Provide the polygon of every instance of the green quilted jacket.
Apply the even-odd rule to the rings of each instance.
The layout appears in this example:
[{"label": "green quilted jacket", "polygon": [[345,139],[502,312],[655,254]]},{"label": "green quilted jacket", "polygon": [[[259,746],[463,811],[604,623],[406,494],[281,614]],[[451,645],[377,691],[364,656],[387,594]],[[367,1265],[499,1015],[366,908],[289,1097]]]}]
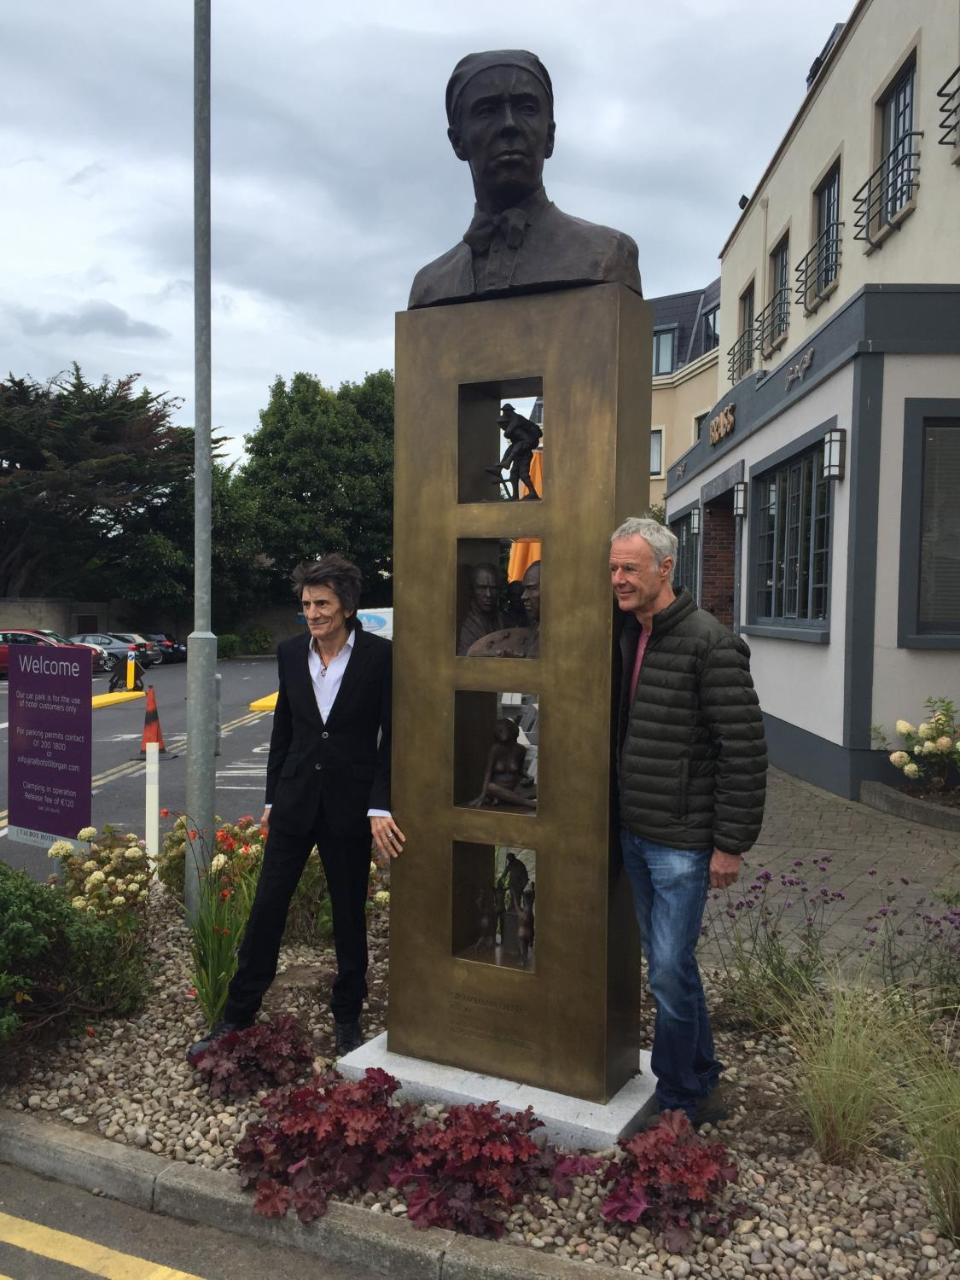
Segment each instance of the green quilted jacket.
[{"label": "green quilted jacket", "polygon": [[627,617],[620,637],[623,691],[620,704],[619,806],[621,822],[634,834],[672,847],[694,850],[720,849],[737,855],[746,852],[757,839],[763,816],[767,759],[762,716],[750,674],[748,646],[706,611],[699,609],[685,590],[667,608],[655,615],[633,704],[628,707],[629,685],[640,627],[633,615]]}]

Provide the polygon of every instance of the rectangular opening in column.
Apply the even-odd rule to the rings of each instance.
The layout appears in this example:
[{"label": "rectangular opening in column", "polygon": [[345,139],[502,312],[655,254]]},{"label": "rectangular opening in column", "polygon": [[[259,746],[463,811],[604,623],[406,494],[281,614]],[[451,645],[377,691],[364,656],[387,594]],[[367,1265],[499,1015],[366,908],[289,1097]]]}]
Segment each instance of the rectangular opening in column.
[{"label": "rectangular opening in column", "polygon": [[543,378],[531,377],[490,382],[465,384],[460,387],[458,423],[458,499],[460,503],[529,501],[540,500],[543,492]]},{"label": "rectangular opening in column", "polygon": [[535,970],[536,928],[536,852],[521,846],[456,842],[453,848],[453,954],[459,958],[531,972]]},{"label": "rectangular opening in column", "polygon": [[539,538],[513,538],[459,539],[457,556],[458,570],[456,651],[459,657],[539,657],[541,566],[542,545]]},{"label": "rectangular opening in column", "polygon": [[454,805],[520,815],[536,815],[537,807],[539,721],[539,699],[538,694],[458,690],[455,694],[454,739]]}]

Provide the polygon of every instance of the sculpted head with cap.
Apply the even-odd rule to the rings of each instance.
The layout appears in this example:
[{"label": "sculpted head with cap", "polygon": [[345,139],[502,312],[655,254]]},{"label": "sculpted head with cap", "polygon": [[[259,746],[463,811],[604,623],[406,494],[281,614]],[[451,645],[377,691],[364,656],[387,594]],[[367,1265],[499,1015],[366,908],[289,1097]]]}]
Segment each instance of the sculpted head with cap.
[{"label": "sculpted head with cap", "polygon": [[478,207],[495,215],[541,189],[543,162],[552,154],[554,142],[553,93],[549,75],[537,56],[522,50],[501,50],[467,55],[456,66],[447,87],[448,136],[457,157],[470,165]]}]

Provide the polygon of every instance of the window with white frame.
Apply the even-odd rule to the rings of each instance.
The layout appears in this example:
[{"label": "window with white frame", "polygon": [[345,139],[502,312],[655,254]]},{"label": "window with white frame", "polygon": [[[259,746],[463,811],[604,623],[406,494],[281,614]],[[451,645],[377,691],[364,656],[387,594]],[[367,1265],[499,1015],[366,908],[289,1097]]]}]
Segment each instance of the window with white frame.
[{"label": "window with white frame", "polygon": [[824,625],[828,619],[829,595],[831,485],[823,474],[824,446],[822,441],[752,480],[751,519],[754,529],[754,589],[753,612],[757,622],[784,621]]},{"label": "window with white frame", "polygon": [[654,331],[653,370],[654,376],[669,374],[673,372],[675,360],[675,344],[676,332],[675,328],[658,330]]},{"label": "window with white frame", "polygon": [[663,473],[663,436],[664,432],[662,427],[651,428],[650,437],[650,477],[660,477]]},{"label": "window with white frame", "polygon": [[704,313],[702,318],[703,334],[703,350],[705,354],[719,345],[719,332],[718,328],[719,306],[715,306]]}]

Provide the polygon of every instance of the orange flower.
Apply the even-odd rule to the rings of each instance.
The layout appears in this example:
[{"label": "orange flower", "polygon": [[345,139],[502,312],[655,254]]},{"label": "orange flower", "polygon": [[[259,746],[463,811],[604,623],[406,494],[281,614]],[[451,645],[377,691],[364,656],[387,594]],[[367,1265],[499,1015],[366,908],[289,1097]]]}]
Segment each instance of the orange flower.
[{"label": "orange flower", "polygon": [[165,818],[170,816],[170,810],[166,807],[162,807],[159,811],[159,816]]},{"label": "orange flower", "polygon": [[197,829],[191,829],[188,833],[189,839],[194,842],[197,839],[199,834]]}]

